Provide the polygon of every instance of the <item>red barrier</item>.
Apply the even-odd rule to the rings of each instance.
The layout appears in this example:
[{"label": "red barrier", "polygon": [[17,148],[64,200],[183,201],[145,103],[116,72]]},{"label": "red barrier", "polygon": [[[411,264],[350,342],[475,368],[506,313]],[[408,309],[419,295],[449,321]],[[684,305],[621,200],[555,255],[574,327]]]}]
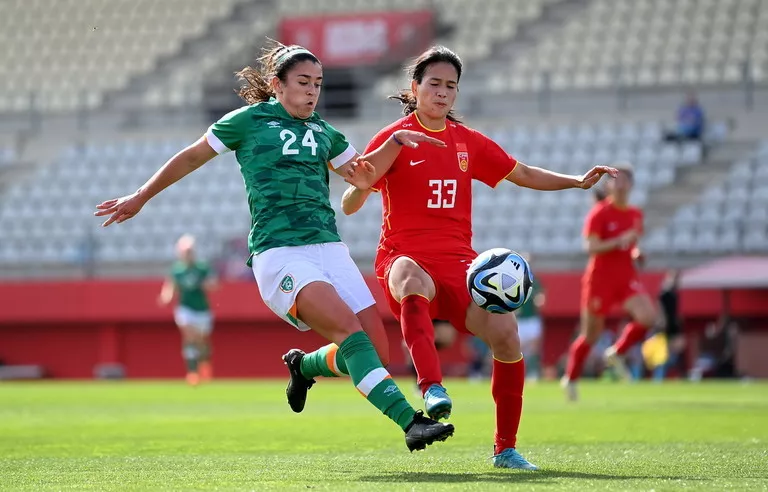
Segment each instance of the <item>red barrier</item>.
[{"label": "red barrier", "polygon": [[[118,362],[125,366],[129,377],[175,377],[183,375],[178,334],[173,324],[171,309],[159,307],[156,301],[162,280],[111,280],[64,282],[17,282],[0,284],[0,360],[7,364],[40,364],[54,377],[89,378],[97,363]],[[285,376],[280,356],[287,349],[295,346],[310,350],[324,342],[312,333],[300,333],[280,320],[264,306],[253,283],[226,283],[211,297],[217,324],[213,337],[215,371],[221,377],[254,377]],[[545,365],[554,364],[566,348],[578,321],[579,273],[542,273],[536,275],[546,290],[544,360]],[[687,329],[700,330],[705,321],[717,318],[722,310],[722,296],[716,291],[683,292],[681,302]],[[745,290],[732,292],[730,303],[733,316],[768,321],[768,307],[764,291]],[[399,328],[387,308],[377,282],[371,277],[368,282],[376,298],[388,329],[393,366],[403,365]],[[446,364],[463,361],[462,347],[458,345],[440,356]],[[649,273],[642,278],[651,293],[656,293],[661,277],[660,273]]]},{"label": "red barrier", "polygon": [[281,21],[279,27],[280,41],[286,45],[297,44],[305,47],[316,55],[326,67],[355,66],[385,62],[400,62],[410,56],[414,56],[428,47],[433,40],[433,14],[430,10],[400,12],[395,11],[383,12],[364,12],[352,14],[288,18]]}]

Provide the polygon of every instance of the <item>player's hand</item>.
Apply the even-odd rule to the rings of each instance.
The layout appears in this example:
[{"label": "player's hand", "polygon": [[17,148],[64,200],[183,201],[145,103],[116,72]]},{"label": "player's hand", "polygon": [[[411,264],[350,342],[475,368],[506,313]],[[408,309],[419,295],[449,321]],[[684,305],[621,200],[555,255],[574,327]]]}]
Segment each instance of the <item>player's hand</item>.
[{"label": "player's hand", "polygon": [[111,216],[101,226],[106,227],[115,222],[120,223],[133,217],[137,214],[145,204],[146,200],[136,192],[135,193],[118,198],[105,201],[96,206],[97,210],[94,214],[96,216]]},{"label": "player's hand", "polygon": [[638,231],[634,229],[630,229],[617,237],[618,243],[618,248],[623,250],[627,249],[638,240],[639,236]]},{"label": "player's hand", "polygon": [[634,247],[631,252],[631,257],[633,261],[637,264],[638,268],[644,268],[646,261],[646,256],[638,247]]},{"label": "player's hand", "polygon": [[399,130],[394,133],[395,138],[406,147],[413,148],[418,148],[420,143],[428,143],[443,148],[448,147],[443,141],[429,136],[424,133],[410,130]]},{"label": "player's hand", "polygon": [[580,177],[577,186],[582,189],[589,189],[599,182],[599,181],[604,174],[607,174],[615,178],[618,174],[618,170],[614,168],[606,166],[595,166],[588,172]]},{"label": "player's hand", "polygon": [[350,184],[361,190],[368,190],[375,182],[375,167],[369,162],[359,158],[351,163],[346,176],[345,181]]}]

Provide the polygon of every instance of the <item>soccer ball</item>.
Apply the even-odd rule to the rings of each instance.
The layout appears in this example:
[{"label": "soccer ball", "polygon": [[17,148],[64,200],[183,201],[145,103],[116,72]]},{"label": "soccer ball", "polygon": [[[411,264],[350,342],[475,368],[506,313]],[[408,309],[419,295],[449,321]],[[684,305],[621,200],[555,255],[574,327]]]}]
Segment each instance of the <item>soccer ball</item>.
[{"label": "soccer ball", "polygon": [[534,278],[528,263],[520,254],[505,248],[494,248],[479,254],[471,263],[467,272],[467,283],[470,294],[474,302],[482,308],[492,313],[510,313],[521,307],[531,295]]}]

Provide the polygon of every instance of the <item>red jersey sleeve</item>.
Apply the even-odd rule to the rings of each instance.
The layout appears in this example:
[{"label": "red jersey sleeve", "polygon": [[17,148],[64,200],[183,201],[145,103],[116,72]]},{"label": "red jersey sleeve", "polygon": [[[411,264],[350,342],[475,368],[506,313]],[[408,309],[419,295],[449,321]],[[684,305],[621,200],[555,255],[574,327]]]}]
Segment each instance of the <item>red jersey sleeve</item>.
[{"label": "red jersey sleeve", "polygon": [[[396,130],[396,128],[392,128],[388,127],[388,128],[383,129],[373,137],[364,150],[363,155],[364,155],[377,149],[387,141]],[[374,191],[378,192],[383,184],[386,177],[386,173],[370,188]]]},{"label": "red jersey sleeve", "polygon": [[602,239],[604,220],[603,208],[601,204],[597,204],[591,209],[586,218],[585,221],[582,234],[586,238],[592,235]]},{"label": "red jersey sleeve", "polygon": [[504,149],[491,139],[479,132],[472,130],[472,136],[475,155],[469,157],[472,159],[471,166],[472,178],[480,181],[491,187],[495,187],[513,171],[517,163],[516,159],[507,153]]}]

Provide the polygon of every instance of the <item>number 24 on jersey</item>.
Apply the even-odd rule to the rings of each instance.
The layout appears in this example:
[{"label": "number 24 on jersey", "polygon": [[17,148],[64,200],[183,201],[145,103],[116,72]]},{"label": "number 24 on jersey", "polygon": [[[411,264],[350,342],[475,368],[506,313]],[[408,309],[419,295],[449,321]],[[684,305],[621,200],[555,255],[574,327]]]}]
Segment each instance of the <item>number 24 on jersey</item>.
[{"label": "number 24 on jersey", "polygon": [[[292,131],[284,128],[280,133],[280,137],[284,144],[282,148],[282,155],[295,155],[299,154],[300,149],[295,147],[299,145],[294,146],[298,136]],[[308,128],[302,139],[301,146],[310,149],[312,157],[317,155],[317,147],[318,145],[315,140],[313,131]]]}]

